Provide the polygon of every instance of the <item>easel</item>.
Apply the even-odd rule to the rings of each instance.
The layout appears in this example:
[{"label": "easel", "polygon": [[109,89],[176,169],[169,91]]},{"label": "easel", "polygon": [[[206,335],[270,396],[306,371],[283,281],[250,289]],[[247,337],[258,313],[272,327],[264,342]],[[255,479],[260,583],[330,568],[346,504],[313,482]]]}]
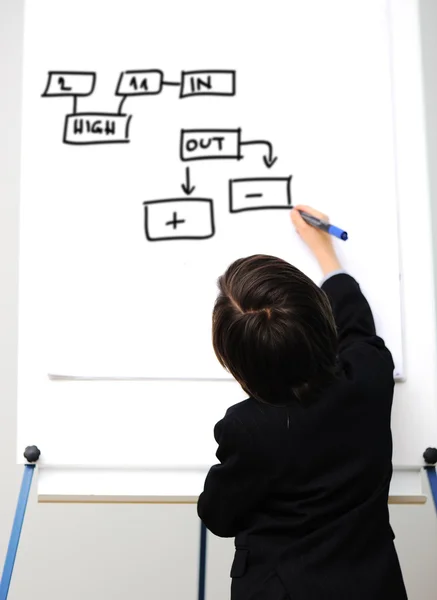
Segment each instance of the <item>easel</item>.
[{"label": "easel", "polygon": [[437,456],[437,448],[428,448],[423,455],[425,461],[428,466],[425,467],[428,477],[436,511],[437,511],[437,474],[436,470]]},{"label": "easel", "polygon": [[[35,446],[30,446],[25,449],[24,456],[28,462],[24,467],[23,477],[6,557],[2,577],[0,581],[0,600],[7,600],[14,566],[26,509],[34,473],[35,467],[40,455],[39,449]],[[205,525],[201,522],[200,533],[199,567],[198,578],[198,600],[205,600],[206,566],[207,532]],[[423,455],[426,465],[425,470],[428,477],[436,510],[437,512],[437,473],[436,469],[437,459],[437,448],[428,448]]]},{"label": "easel", "polygon": [[2,577],[0,581],[0,599],[5,600],[7,599],[18,547],[27,504],[36,463],[40,456],[40,450],[35,446],[30,446],[25,449],[24,456],[28,462],[24,467],[24,472],[15,515],[5,561]]},{"label": "easel", "polygon": [[[14,519],[2,575],[0,582],[0,600],[7,600],[20,538],[32,482],[36,464],[40,456],[40,450],[35,446],[30,446],[25,449],[24,456],[28,462],[25,466]],[[206,564],[206,554],[207,532],[206,527],[201,522],[200,534],[199,570],[198,577],[198,600],[205,600]]]}]

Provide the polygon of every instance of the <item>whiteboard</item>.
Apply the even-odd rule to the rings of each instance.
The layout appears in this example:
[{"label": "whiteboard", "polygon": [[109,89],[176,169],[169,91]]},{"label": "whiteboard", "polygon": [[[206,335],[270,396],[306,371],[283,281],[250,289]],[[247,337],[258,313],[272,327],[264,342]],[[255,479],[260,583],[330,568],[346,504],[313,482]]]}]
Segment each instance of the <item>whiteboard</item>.
[{"label": "whiteboard", "polygon": [[[289,224],[291,202],[313,204],[330,214],[332,222],[348,230],[350,241],[337,244],[346,268],[358,277],[375,311],[378,329],[393,351],[398,375],[402,374],[402,353],[398,243],[390,68],[385,10],[382,2],[275,2],[266,13],[264,3],[251,3],[250,25],[244,3],[226,2],[214,13],[214,28],[210,23],[211,17],[203,2],[128,2],[121,13],[119,3],[95,2],[61,7],[68,15],[67,23],[55,34],[56,2],[37,2],[28,7],[26,42],[32,49],[25,71],[23,173],[23,203],[31,199],[23,217],[45,236],[40,258],[46,269],[47,369],[49,373],[79,376],[226,378],[211,347],[211,312],[217,290],[216,279],[235,258],[261,252],[288,259],[318,282],[321,271]],[[144,35],[144,21],[152,24]],[[105,27],[98,26],[105,13]],[[313,20],[316,8],[321,19]]]},{"label": "whiteboard", "polygon": [[[414,14],[415,2],[404,0],[390,8],[381,0],[288,1],[250,2],[250,6],[225,0],[217,7],[195,0],[183,3],[167,0],[154,4],[131,0],[123,2],[38,0],[27,4],[25,25],[20,256],[19,443],[30,436],[43,449],[42,466],[47,470],[67,466],[82,469],[167,469],[165,497],[186,496],[175,481],[189,481],[186,471],[198,474],[196,487],[214,458],[212,427],[227,407],[244,396],[217,363],[211,347],[211,312],[217,290],[215,281],[233,259],[255,253],[273,254],[290,261],[318,282],[319,269],[290,226],[289,214],[292,203],[311,203],[330,215],[332,222],[348,231],[349,241],[335,243],[344,268],[357,278],[373,309],[378,331],[393,352],[401,400],[394,417],[396,452],[402,464],[420,464],[420,449],[435,432],[433,400],[407,356],[416,331],[411,327],[412,308],[408,303],[418,274],[406,271],[409,237],[402,228],[402,186],[408,185],[399,169],[402,128],[418,106],[411,102],[402,116],[396,88],[396,54],[418,60],[415,20],[409,25],[413,37],[396,48],[397,15],[402,24]],[[416,151],[415,201],[428,211],[424,165]],[[416,251],[422,245],[422,266],[432,277],[429,230],[414,242]],[[434,323],[431,285],[428,299],[420,303],[421,318]],[[185,431],[186,414],[199,415],[195,430]],[[429,347],[435,347],[433,328],[428,326]],[[436,366],[431,352],[428,367]]]}]

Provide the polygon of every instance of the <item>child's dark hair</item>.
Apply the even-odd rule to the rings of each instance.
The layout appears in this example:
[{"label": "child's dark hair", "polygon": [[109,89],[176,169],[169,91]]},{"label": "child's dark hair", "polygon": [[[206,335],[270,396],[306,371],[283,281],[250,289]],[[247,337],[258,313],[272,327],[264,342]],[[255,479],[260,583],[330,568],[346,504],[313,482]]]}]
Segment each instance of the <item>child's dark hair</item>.
[{"label": "child's dark hair", "polygon": [[235,378],[250,396],[267,403],[281,405],[289,403],[293,397],[303,400],[324,387],[335,378],[337,357],[337,338],[336,327],[329,301],[325,293],[302,272],[285,261],[272,256],[254,255],[235,261],[219,279],[219,294],[213,310],[213,345],[218,360]]}]

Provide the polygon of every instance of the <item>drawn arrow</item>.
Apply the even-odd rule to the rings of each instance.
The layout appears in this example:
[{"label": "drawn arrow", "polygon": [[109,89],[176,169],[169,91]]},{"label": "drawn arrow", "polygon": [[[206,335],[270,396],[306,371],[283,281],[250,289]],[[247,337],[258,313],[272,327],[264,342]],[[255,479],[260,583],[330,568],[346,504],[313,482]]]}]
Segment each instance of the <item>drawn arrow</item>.
[{"label": "drawn arrow", "polygon": [[190,169],[188,166],[186,169],[186,183],[181,185],[182,189],[183,190],[185,194],[189,195],[195,190],[195,186],[190,187]]},{"label": "drawn arrow", "polygon": [[273,156],[273,148],[272,144],[268,141],[264,140],[253,140],[255,141],[240,142],[240,146],[247,145],[266,145],[268,148],[268,154],[263,156],[263,160],[267,168],[271,168],[274,165],[278,158]]},{"label": "drawn arrow", "polygon": [[275,163],[278,159],[278,157],[274,157],[273,154],[273,148],[271,144],[269,144],[269,152],[268,156],[264,155],[263,158],[264,162],[267,167],[267,168],[271,168]]}]

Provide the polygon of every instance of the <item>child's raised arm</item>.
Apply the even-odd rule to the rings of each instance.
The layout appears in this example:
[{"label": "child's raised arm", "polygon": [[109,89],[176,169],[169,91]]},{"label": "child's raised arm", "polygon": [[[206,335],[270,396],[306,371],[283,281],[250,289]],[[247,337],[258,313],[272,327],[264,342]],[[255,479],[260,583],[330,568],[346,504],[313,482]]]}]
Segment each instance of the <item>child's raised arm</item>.
[{"label": "child's raised arm", "polygon": [[298,205],[291,211],[291,219],[296,231],[312,252],[317,260],[324,276],[328,275],[334,271],[341,270],[341,266],[336,255],[331,236],[327,233],[310,225],[304,221],[299,212],[301,210],[322,220],[329,221],[329,217],[310,207],[302,205]]},{"label": "child's raised arm", "polygon": [[375,325],[371,309],[357,282],[350,276],[344,273],[335,252],[331,236],[327,233],[313,227],[305,222],[300,215],[299,210],[303,210],[321,219],[329,221],[327,216],[307,206],[297,206],[291,213],[292,222],[297,232],[313,253],[319,264],[325,279],[322,288],[329,298],[338,330],[339,346],[340,353],[356,343],[367,343],[382,351],[392,369],[392,360],[389,352],[385,347],[383,340],[376,336]]}]

